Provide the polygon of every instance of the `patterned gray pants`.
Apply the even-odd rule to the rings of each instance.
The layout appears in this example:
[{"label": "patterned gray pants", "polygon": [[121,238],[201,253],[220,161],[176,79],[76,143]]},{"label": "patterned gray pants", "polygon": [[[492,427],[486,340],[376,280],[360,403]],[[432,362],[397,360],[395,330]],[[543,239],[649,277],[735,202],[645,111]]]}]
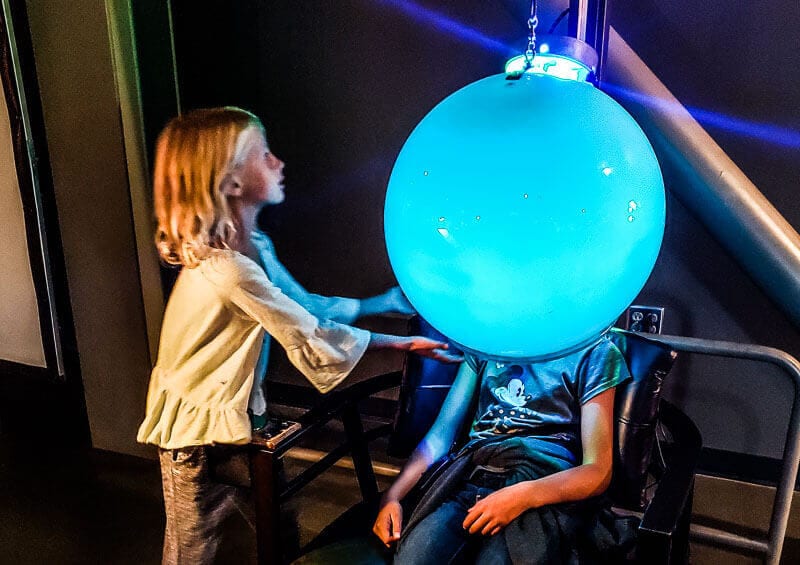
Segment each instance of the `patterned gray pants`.
[{"label": "patterned gray pants", "polygon": [[239,510],[254,530],[253,511],[245,492],[238,488],[213,482],[209,475],[209,450],[226,449],[218,447],[197,446],[171,450],[159,450],[166,519],[162,564],[166,565],[205,564],[213,563],[219,542],[222,522],[235,510]]}]

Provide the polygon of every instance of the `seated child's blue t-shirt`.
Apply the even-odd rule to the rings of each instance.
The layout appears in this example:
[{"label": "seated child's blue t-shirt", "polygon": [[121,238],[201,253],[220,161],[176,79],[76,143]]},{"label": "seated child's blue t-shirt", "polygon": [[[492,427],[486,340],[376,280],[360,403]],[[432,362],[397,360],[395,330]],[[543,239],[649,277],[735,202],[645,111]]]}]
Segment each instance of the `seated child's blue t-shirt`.
[{"label": "seated child's blue t-shirt", "polygon": [[552,451],[551,456],[562,461],[564,469],[580,463],[580,406],[603,391],[616,386],[630,377],[624,358],[614,343],[605,335],[597,342],[581,350],[557,359],[527,364],[508,362],[482,361],[467,355],[467,363],[481,376],[478,406],[470,434],[472,440],[510,435],[531,439],[531,448],[540,452],[544,448]]}]

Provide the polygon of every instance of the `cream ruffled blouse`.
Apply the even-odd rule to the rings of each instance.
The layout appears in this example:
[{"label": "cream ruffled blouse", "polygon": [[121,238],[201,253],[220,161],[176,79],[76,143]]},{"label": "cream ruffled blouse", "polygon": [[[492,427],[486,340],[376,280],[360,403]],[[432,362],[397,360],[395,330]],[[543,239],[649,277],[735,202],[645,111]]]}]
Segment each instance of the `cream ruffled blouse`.
[{"label": "cream ruffled blouse", "polygon": [[170,296],[163,322],[157,362],[153,370],[147,396],[146,415],[137,435],[138,442],[153,444],[168,449],[218,443],[234,444],[247,443],[252,435],[247,409],[250,404],[257,414],[265,408],[263,394],[250,394],[263,391],[260,382],[266,365],[270,336],[274,337],[285,349],[290,360],[319,391],[327,392],[343,380],[363,355],[370,340],[369,332],[333,321],[350,322],[358,316],[359,300],[315,295],[306,292],[276,259],[271,242],[265,234],[258,232],[252,236],[260,252],[263,268],[241,253],[228,250],[215,252],[196,267],[183,269]]}]

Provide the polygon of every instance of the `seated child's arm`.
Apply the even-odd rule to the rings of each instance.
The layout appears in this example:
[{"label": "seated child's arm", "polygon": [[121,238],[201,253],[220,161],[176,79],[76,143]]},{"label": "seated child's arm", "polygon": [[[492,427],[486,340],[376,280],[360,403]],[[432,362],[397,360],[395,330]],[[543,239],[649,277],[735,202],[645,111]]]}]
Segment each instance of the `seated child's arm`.
[{"label": "seated child's arm", "polygon": [[503,488],[480,500],[470,509],[463,523],[463,527],[473,534],[494,535],[526,510],[552,504],[581,500],[600,494],[606,490],[611,480],[613,456],[613,423],[614,387],[588,400],[581,408],[581,436],[583,448],[583,464],[536,480],[522,482]]},{"label": "seated child's arm", "polygon": [[380,510],[373,527],[373,532],[387,545],[399,539],[402,525],[402,511],[400,502],[416,484],[422,475],[432,463],[447,454],[464,419],[468,416],[467,412],[474,389],[477,383],[477,375],[466,363],[462,363],[454,383],[446,398],[432,427],[409,458],[395,481],[382,498]]}]

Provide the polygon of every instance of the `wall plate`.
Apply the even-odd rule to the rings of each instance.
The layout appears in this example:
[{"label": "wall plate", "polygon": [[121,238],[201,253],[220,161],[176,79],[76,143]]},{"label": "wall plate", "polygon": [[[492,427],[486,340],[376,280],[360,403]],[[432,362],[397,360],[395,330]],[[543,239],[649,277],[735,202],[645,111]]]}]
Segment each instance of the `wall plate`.
[{"label": "wall plate", "polygon": [[660,334],[662,330],[664,312],[664,308],[660,307],[639,305],[633,305],[628,308],[626,318],[626,329],[637,332],[656,334]]}]

